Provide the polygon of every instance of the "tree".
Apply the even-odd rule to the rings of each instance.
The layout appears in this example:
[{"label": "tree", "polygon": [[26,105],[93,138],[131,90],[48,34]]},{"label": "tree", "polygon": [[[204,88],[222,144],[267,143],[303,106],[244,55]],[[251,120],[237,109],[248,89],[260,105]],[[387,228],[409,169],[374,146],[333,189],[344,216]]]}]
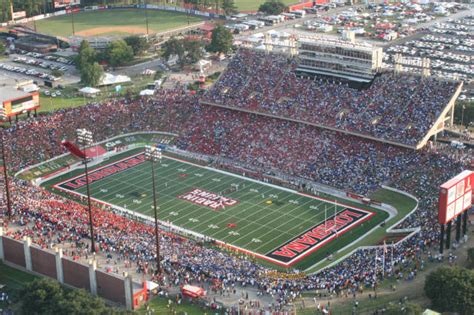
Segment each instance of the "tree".
[{"label": "tree", "polygon": [[221,7],[224,12],[226,16],[232,15],[238,13],[237,7],[236,6],[234,0],[223,0]]},{"label": "tree", "polygon": [[96,62],[95,61],[92,65],[88,65],[82,68],[81,71],[81,82],[86,85],[91,86],[97,86],[102,78],[104,73],[103,67]]},{"label": "tree", "polygon": [[125,64],[133,59],[133,51],[132,47],[128,46],[124,40],[117,40],[110,43],[107,49],[107,54],[109,63],[113,66],[117,66]]},{"label": "tree", "polygon": [[58,78],[63,76],[64,74],[64,72],[60,70],[56,69],[54,70],[52,70],[51,73],[53,76]]},{"label": "tree", "polygon": [[441,312],[447,311],[460,313],[462,315],[467,315],[474,314],[474,271],[463,268],[455,267],[442,267],[429,274],[426,280],[424,289],[427,296],[431,301],[434,309]]},{"label": "tree", "polygon": [[76,68],[80,70],[84,67],[88,65],[90,65],[97,60],[97,54],[95,50],[91,47],[90,46],[88,41],[84,40],[80,44],[78,56],[76,58]]},{"label": "tree", "polygon": [[94,315],[107,314],[131,314],[129,311],[114,309],[107,307],[102,299],[93,296],[84,290],[76,290],[66,289],[60,286],[58,282],[44,278],[39,278],[27,284],[21,292],[21,314],[35,314],[39,315],[60,314]]},{"label": "tree", "polygon": [[186,55],[185,56],[185,61],[183,61],[187,64],[191,64],[195,63],[200,60],[203,56],[203,44],[201,41],[193,40],[184,40],[184,43],[183,43]]},{"label": "tree", "polygon": [[66,293],[62,302],[58,306],[61,314],[82,314],[86,315],[90,314],[92,315],[107,314],[109,310],[102,299],[95,297],[91,296],[89,293],[82,289],[78,290],[72,290]]},{"label": "tree", "polygon": [[159,79],[163,78],[164,74],[164,72],[160,70],[157,70],[154,75],[154,80],[161,80]]},{"label": "tree", "polygon": [[212,52],[227,53],[231,50],[233,42],[233,37],[232,33],[228,29],[221,25],[217,25],[214,29],[212,33],[212,36],[210,45],[208,46],[208,50]]},{"label": "tree", "polygon": [[6,46],[3,44],[4,43],[0,41],[0,55],[1,55],[5,54],[6,50]]},{"label": "tree", "polygon": [[124,38],[124,40],[132,49],[135,56],[143,54],[150,46],[150,45],[144,37],[134,35]]},{"label": "tree", "polygon": [[21,301],[22,299],[21,309],[23,314],[58,314],[59,304],[63,303],[64,301],[63,291],[60,285],[55,281],[43,278],[32,281],[21,290]]},{"label": "tree", "polygon": [[266,14],[277,15],[281,13],[286,10],[286,5],[280,1],[278,0],[267,0],[266,2],[260,5],[259,10],[261,12]]},{"label": "tree", "polygon": [[173,56],[177,56],[179,60],[183,60],[185,53],[185,49],[182,40],[180,40],[174,37],[173,37],[163,44],[163,52],[162,56],[167,60],[168,60]]},{"label": "tree", "polygon": [[474,269],[474,248],[469,248],[467,251],[467,255],[468,267],[472,269]]}]

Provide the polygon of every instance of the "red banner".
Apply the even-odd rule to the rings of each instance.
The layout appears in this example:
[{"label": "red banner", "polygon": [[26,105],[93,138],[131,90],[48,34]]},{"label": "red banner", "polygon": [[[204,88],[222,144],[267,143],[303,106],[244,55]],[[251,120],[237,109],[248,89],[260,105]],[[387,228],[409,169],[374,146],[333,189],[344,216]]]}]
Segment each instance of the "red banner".
[{"label": "red banner", "polygon": [[61,144],[72,154],[75,156],[80,158],[83,159],[86,157],[85,153],[79,149],[76,145],[68,141],[63,140]]}]

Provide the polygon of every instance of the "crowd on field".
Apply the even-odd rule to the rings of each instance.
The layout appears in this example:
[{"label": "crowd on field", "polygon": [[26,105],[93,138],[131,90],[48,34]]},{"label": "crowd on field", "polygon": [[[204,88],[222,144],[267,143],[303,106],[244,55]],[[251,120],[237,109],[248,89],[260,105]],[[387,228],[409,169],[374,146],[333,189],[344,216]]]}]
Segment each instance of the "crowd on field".
[{"label": "crowd on field", "polygon": [[[229,292],[236,286],[258,288],[260,293],[273,296],[279,305],[284,304],[306,290],[337,294],[353,295],[367,288],[375,288],[382,275],[399,279],[411,280],[424,265],[426,257],[433,257],[439,234],[439,227],[436,223],[436,194],[438,185],[462,170],[472,157],[472,152],[452,152],[450,148],[432,148],[416,151],[285,120],[199,104],[197,96],[189,94],[179,86],[173,90],[161,90],[154,97],[130,100],[120,99],[65,110],[21,121],[6,130],[7,159],[11,170],[15,171],[65,152],[59,143],[64,139],[73,139],[76,128],[89,128],[97,142],[119,134],[137,131],[167,131],[177,133],[176,147],[192,152],[227,158],[256,169],[282,172],[342,189],[367,195],[385,183],[418,196],[420,202],[417,210],[398,226],[402,228],[420,226],[420,231],[410,238],[385,251],[372,249],[359,250],[338,264],[314,275],[302,278],[282,277],[276,280],[268,275],[270,269],[256,263],[253,258],[231,253],[165,232],[161,234],[161,257],[166,276],[171,283],[201,282],[220,283],[220,287]],[[30,236],[36,244],[45,247],[66,242],[75,244],[66,254],[72,257],[83,257],[90,255],[87,212],[84,206],[50,193],[25,181],[14,179],[11,183],[14,216],[13,223],[24,227],[8,232],[14,238]],[[150,226],[120,216],[108,210],[94,207],[97,249],[109,257],[111,270],[115,272],[114,262],[121,262],[141,273],[153,274],[155,257],[153,230]],[[268,89],[263,80],[246,81],[250,70],[245,50],[234,60],[224,78],[207,96],[219,102],[234,99],[236,105],[243,91],[228,94],[230,98],[220,99],[217,91],[225,85],[246,86],[262,95],[254,97],[257,107],[266,105],[269,99],[281,99],[274,89]],[[352,91],[344,86],[326,85],[327,89],[317,89],[318,82],[314,82],[313,89],[327,110],[333,110],[331,105],[352,109],[367,106],[367,95]],[[302,84],[288,72],[281,62],[292,63],[270,55],[254,61],[255,71],[271,73],[274,87],[288,84],[287,88],[278,88],[288,94]],[[433,81],[427,85],[434,90],[424,100],[424,104],[431,104],[429,109],[414,108],[402,121],[411,121],[423,117],[428,121],[432,112],[439,109],[439,102],[453,85]],[[388,92],[369,91],[374,107],[380,116],[389,116],[391,106],[383,104],[396,101],[410,107],[408,99],[403,103],[405,83],[397,80],[401,94],[383,100]],[[420,132],[405,134],[386,129],[380,134],[373,129],[364,130],[380,137],[392,137],[396,134],[410,142],[419,137]],[[294,108],[288,104],[280,108],[291,108],[294,113],[304,113],[301,101]],[[346,104],[334,105],[336,93],[353,97],[339,99]],[[388,79],[381,77],[375,84],[384,90],[383,82]],[[237,71],[239,57],[242,69]],[[374,115],[367,112],[366,120]],[[0,208],[5,212],[5,203]],[[349,123],[337,127],[345,128]]]},{"label": "crowd on field", "polygon": [[206,94],[203,100],[225,106],[273,115],[360,134],[411,145],[416,145],[433,125],[452,97],[457,87],[457,83],[404,74],[384,73],[376,77],[368,89],[359,90],[340,83],[319,79],[311,80],[299,77],[296,72],[298,61],[283,54],[242,49],[230,62],[226,71]]}]

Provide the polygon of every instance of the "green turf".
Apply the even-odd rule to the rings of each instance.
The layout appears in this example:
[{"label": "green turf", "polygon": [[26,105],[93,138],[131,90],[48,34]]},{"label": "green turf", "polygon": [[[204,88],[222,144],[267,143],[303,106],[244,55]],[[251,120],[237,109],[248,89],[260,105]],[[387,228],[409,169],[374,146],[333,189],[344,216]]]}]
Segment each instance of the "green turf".
[{"label": "green turf", "polygon": [[[255,1],[249,0],[236,0],[235,3],[239,11],[258,11],[259,6],[265,2],[265,0],[259,0]],[[298,1],[296,0],[282,0],[280,1],[287,5],[298,3]]]},{"label": "green turf", "polygon": [[[20,179],[31,180],[45,176],[61,169],[66,165],[74,164],[79,160],[73,156],[69,154],[68,155],[52,160],[50,160],[40,165],[34,166],[17,174]],[[112,141],[121,145],[139,144],[143,145],[166,141],[169,143],[173,141],[173,137],[168,135],[164,135],[158,132],[153,133],[148,133],[126,134],[122,136],[115,137]]]},{"label": "green turf", "polygon": [[386,222],[385,227],[379,227],[372,233],[358,242],[333,255],[333,259],[330,261],[328,260],[320,264],[315,266],[306,272],[313,273],[329,265],[333,262],[343,257],[359,247],[364,246],[373,246],[377,244],[389,234],[385,231],[392,225],[397,222],[414,209],[417,203],[414,199],[402,194],[386,189],[380,189],[372,195],[371,198],[393,206],[397,211],[397,215]]},{"label": "green turf", "polygon": [[[127,26],[138,27],[146,29],[145,11],[136,9],[116,9],[112,10],[96,11],[83,12],[74,14],[74,26],[75,32],[79,32],[101,27],[118,26]],[[148,10],[148,21],[150,33],[160,32],[186,26],[190,23],[202,22],[201,18],[180,13],[154,10]],[[37,31],[57,36],[68,36],[72,35],[72,19],[71,15],[64,15],[41,20],[36,22]],[[123,35],[122,31],[110,32],[106,35],[115,34]]]},{"label": "green turf", "polygon": [[[38,277],[30,274],[8,266],[0,262],[0,284],[6,286],[2,291],[7,293],[11,302],[16,303],[20,297],[19,296],[21,289]],[[0,310],[8,305],[4,302],[0,302]],[[11,307],[16,308],[15,304],[10,306]]]},{"label": "green turf", "polygon": [[[275,187],[226,174],[219,173],[209,168],[198,167],[165,157],[157,168],[157,187],[160,219],[184,228],[257,253],[264,254],[292,239],[308,229],[324,222],[326,208],[328,217],[334,213],[334,204],[311,198]],[[150,164],[145,163],[100,180],[91,184],[91,193],[94,198],[124,208],[136,211],[149,216],[153,216]],[[324,258],[326,254],[346,245],[386,218],[387,213],[371,209],[377,213],[372,219],[354,228],[345,234],[323,246],[302,263],[295,265],[302,268],[307,267]],[[207,207],[197,205],[177,198],[178,195],[188,192],[196,188],[216,193],[221,193],[240,202],[238,205],[215,211]],[[238,191],[223,193],[235,184],[239,186]],[[57,183],[73,174],[54,179]],[[76,191],[85,195],[85,186]],[[228,223],[235,223],[238,227],[228,228]],[[339,205],[337,211],[342,211],[345,207]],[[271,200],[273,204],[266,204]]]},{"label": "green turf", "polygon": [[153,297],[149,302],[149,306],[148,310],[152,312],[147,313],[145,306],[135,312],[141,314],[179,315],[200,315],[207,314],[211,315],[218,314],[223,314],[223,312],[219,312],[214,310],[211,310],[199,305],[194,304],[190,304],[185,298],[182,303],[183,304],[178,305],[173,301],[175,300],[171,298],[172,302],[169,306],[167,298],[157,297]]}]

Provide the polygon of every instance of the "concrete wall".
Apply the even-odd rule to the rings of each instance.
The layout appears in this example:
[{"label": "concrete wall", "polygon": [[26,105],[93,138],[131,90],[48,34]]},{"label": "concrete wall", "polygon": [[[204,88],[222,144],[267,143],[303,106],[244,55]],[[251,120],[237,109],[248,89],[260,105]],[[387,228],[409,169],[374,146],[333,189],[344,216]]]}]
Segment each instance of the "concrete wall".
[{"label": "concrete wall", "polygon": [[55,260],[55,256],[54,254],[32,246],[31,248],[30,246],[32,265],[32,271],[36,272],[41,274],[52,278],[57,279],[57,273]]},{"label": "concrete wall", "polygon": [[9,262],[22,267],[24,268],[26,267],[24,251],[23,250],[23,243],[10,238],[2,237],[2,240],[4,252],[4,257],[5,261]]},{"label": "concrete wall", "polygon": [[0,226],[0,259],[9,265],[16,268],[52,278],[67,285],[78,288],[82,288],[109,301],[125,306],[129,310],[133,309],[132,279],[126,274],[121,276],[97,270],[96,263],[93,259],[90,261],[88,266],[64,257],[61,249],[57,249],[53,252],[48,250],[43,249],[31,244],[31,239],[26,238],[22,241],[15,240],[3,235],[3,230]]},{"label": "concrete wall", "polygon": [[64,283],[77,288],[81,288],[85,289],[90,292],[89,267],[86,266],[71,260],[67,258],[62,258],[61,262],[64,274]]}]

